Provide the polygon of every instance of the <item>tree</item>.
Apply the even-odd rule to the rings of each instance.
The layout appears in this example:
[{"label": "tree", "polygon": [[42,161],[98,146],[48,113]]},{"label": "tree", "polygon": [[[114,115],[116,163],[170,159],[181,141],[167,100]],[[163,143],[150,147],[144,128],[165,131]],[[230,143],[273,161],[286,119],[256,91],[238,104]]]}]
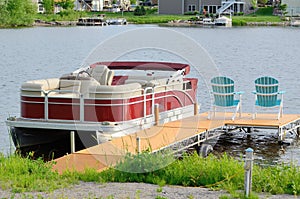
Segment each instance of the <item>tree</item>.
[{"label": "tree", "polygon": [[287,4],[282,4],[279,6],[279,10],[280,9],[282,14],[285,15],[287,14],[287,10],[286,12],[287,8]]},{"label": "tree", "polygon": [[37,9],[36,5],[30,0],[0,0],[0,5],[1,3],[0,10],[0,26],[10,27],[9,26],[15,27],[20,26],[29,26],[33,24],[34,20],[34,14],[36,13]]},{"label": "tree", "polygon": [[268,0],[259,0],[260,3],[264,5],[262,6],[265,6],[267,4]]},{"label": "tree", "polygon": [[59,4],[63,9],[67,10],[71,9],[70,10],[74,8],[74,0],[60,0],[62,1],[58,2],[58,6]]},{"label": "tree", "polygon": [[144,7],[145,6],[141,6],[141,11],[140,9],[141,15],[146,15],[146,11]]},{"label": "tree", "polygon": [[251,4],[254,10],[257,8],[257,0],[251,0]]},{"label": "tree", "polygon": [[141,16],[146,14],[146,10],[145,10],[144,6],[139,7],[138,5],[134,11],[134,15],[137,16]]},{"label": "tree", "polygon": [[54,12],[54,0],[43,0],[42,3],[45,10],[45,13],[48,14],[53,14]]},{"label": "tree", "polygon": [[257,6],[257,0],[251,0],[251,2],[254,12],[253,14],[255,14]]}]

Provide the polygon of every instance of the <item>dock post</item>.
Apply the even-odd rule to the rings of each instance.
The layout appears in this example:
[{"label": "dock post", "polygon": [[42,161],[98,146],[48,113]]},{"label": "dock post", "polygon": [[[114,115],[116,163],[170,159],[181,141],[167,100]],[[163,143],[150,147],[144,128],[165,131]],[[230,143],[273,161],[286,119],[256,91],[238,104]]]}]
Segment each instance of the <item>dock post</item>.
[{"label": "dock post", "polygon": [[71,153],[74,153],[75,151],[75,133],[76,132],[72,131],[70,133],[71,149]]},{"label": "dock post", "polygon": [[154,113],[155,121],[155,125],[159,125],[159,104],[155,104],[154,107]]},{"label": "dock post", "polygon": [[278,128],[278,143],[282,143],[284,139],[285,135],[285,133],[283,129],[282,128]]},{"label": "dock post", "polygon": [[137,137],[136,140],[136,146],[137,148],[136,149],[138,155],[141,151],[140,150],[140,137]]},{"label": "dock post", "polygon": [[194,103],[194,114],[195,116],[198,115],[198,104],[196,103]]},{"label": "dock post", "polygon": [[252,176],[253,158],[253,150],[252,148],[248,148],[247,150],[246,148],[246,155],[244,169],[245,169],[244,182],[245,192],[245,196],[248,198],[250,196],[252,187]]}]

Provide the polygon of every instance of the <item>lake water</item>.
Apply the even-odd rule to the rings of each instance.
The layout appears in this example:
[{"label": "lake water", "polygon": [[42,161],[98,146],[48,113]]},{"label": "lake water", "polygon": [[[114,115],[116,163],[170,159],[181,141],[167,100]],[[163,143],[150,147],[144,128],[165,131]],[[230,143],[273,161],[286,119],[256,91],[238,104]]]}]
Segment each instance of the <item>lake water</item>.
[{"label": "lake water", "polygon": [[[234,79],[236,83],[236,90],[243,90],[243,112],[252,112],[255,97],[250,93],[254,88],[253,82],[258,77],[263,75],[274,76],[280,81],[280,90],[285,90],[284,101],[284,113],[300,113],[300,83],[299,79],[300,57],[300,29],[291,27],[253,27],[231,28],[175,28],[170,29],[191,38],[205,49],[214,62],[220,74],[228,76]],[[10,116],[19,116],[19,90],[21,83],[28,80],[55,77],[71,72],[78,68],[93,49],[101,42],[113,36],[129,30],[133,30],[148,27],[157,27],[150,25],[130,25],[126,26],[88,27],[49,28],[42,27],[19,29],[0,29],[0,67],[1,71],[0,82],[0,152],[6,154],[10,153],[11,146],[5,122],[6,118]],[[300,160],[300,148],[297,143],[291,146],[278,146],[275,136],[276,132],[268,131],[265,137],[265,131],[261,130],[253,133],[252,137],[247,139],[243,132],[233,136],[226,137],[214,147],[218,151],[224,151],[237,154],[242,153],[245,148],[251,147],[255,149],[257,158],[273,162],[282,161]],[[207,99],[207,89],[199,84],[199,101],[201,105],[201,111],[207,111],[210,103]],[[197,52],[189,52],[197,56]],[[183,49],[186,53],[190,49]],[[281,152],[284,147],[285,153]]]}]

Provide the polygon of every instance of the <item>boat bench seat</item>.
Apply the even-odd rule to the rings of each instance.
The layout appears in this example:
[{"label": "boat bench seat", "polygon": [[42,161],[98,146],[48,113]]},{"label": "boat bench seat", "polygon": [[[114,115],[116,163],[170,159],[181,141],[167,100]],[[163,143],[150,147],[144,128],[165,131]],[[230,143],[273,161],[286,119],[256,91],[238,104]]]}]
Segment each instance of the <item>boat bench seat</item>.
[{"label": "boat bench seat", "polygon": [[125,80],[125,84],[135,83],[139,83],[143,86],[141,87],[146,87],[148,82],[153,80],[167,78],[166,76],[128,76],[128,79]]},{"label": "boat bench seat", "polygon": [[111,99],[118,99],[134,97],[141,96],[142,94],[142,89],[141,84],[137,83],[130,83],[132,84],[116,85],[111,86],[105,85],[101,85],[93,86],[89,88],[89,97],[92,98]]},{"label": "boat bench seat", "polygon": [[183,79],[173,80],[169,78],[165,78],[163,79],[152,80],[147,83],[147,87],[152,87],[154,90],[154,92],[157,92],[171,90],[182,90],[183,88]]},{"label": "boat bench seat", "polygon": [[183,86],[183,79],[181,78],[176,79],[171,77],[161,76],[129,76],[127,80],[125,80],[125,84],[136,83],[137,83],[141,84],[142,88],[150,87],[154,88],[155,93],[156,92],[168,90],[172,90],[176,89],[178,90],[182,90]]},{"label": "boat bench seat", "polygon": [[45,93],[49,93],[48,96],[55,96],[74,97],[79,96],[80,89],[81,85],[81,81],[77,80],[69,80],[54,78],[51,79],[33,80],[23,83],[21,87],[21,95],[26,96],[45,96]]},{"label": "boat bench seat", "polygon": [[50,78],[52,79],[48,79],[34,80],[28,81],[22,84],[21,89],[21,95],[28,96],[44,96],[44,92],[46,92],[50,90],[57,90],[59,87],[59,79],[57,78]]}]

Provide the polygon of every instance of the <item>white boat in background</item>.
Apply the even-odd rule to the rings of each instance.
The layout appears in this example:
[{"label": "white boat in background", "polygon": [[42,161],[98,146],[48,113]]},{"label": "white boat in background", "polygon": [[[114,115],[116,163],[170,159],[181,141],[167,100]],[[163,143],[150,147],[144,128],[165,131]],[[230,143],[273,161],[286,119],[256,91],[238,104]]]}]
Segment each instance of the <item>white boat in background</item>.
[{"label": "white boat in background", "polygon": [[215,20],[215,25],[218,26],[232,27],[232,19],[224,16],[222,16],[216,19]]},{"label": "white boat in background", "polygon": [[119,18],[117,19],[107,19],[106,22],[108,25],[127,25],[127,20],[124,18]]},{"label": "white boat in background", "polygon": [[210,18],[204,18],[203,21],[203,25],[215,25],[215,22]]}]

